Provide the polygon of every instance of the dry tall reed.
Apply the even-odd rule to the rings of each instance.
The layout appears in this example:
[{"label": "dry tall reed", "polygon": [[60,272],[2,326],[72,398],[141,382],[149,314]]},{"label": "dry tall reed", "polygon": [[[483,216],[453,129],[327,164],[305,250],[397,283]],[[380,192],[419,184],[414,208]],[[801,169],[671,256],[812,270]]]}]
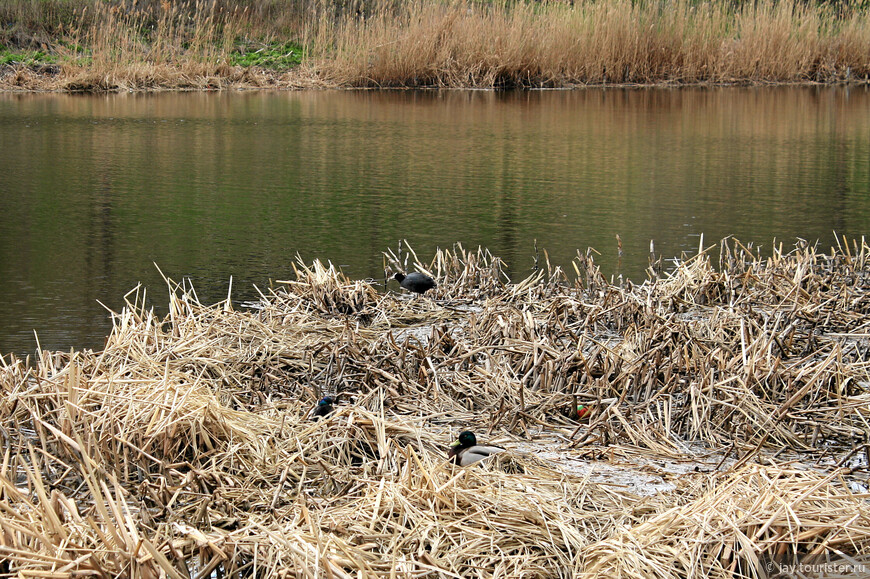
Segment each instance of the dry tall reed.
[{"label": "dry tall reed", "polygon": [[[803,243],[765,259],[735,240],[724,240],[714,260],[710,247],[641,285],[608,283],[588,253],[578,253],[571,277],[546,263],[525,281],[507,281],[498,259],[484,250],[441,250],[426,264],[408,250],[385,253],[385,276],[401,268],[429,271],[440,285],[424,298],[380,293],[368,282],[348,280],[331,265],[298,263],[293,281],[281,282],[250,309],[238,309],[229,300],[206,307],[191,288],[170,283],[169,310],[163,319],[149,310],[141,287],[130,293],[103,351],[41,352],[34,362],[4,359],[0,372],[0,426],[5,445],[0,470],[0,576],[207,577],[216,570],[227,576],[384,576],[519,577],[523,576],[692,577],[758,576],[799,563],[850,565],[864,571],[870,551],[870,509],[866,487],[866,456],[870,391],[870,247],[862,239],[824,253]],[[646,499],[563,468],[567,460],[635,455],[697,461],[699,447],[716,462],[671,478],[674,488]],[[473,468],[459,469],[445,462],[446,444],[466,427],[510,450]],[[335,415],[313,423],[307,414],[323,393],[339,396]],[[578,424],[569,411],[580,400],[594,410]]]}]

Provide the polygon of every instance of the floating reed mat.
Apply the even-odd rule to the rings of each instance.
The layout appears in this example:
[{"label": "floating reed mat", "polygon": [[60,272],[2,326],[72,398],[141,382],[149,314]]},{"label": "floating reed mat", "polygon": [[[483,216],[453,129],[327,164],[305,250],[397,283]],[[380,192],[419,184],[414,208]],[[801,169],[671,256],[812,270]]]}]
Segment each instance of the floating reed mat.
[{"label": "floating reed mat", "polygon": [[[372,282],[350,280],[328,263],[296,263],[292,280],[278,282],[254,305],[201,304],[192,288],[170,282],[168,314],[159,318],[148,308],[142,287],[130,292],[102,351],[43,352],[32,362],[4,357],[0,373],[0,435],[5,443],[0,470],[0,577],[594,577],[764,577],[798,564],[862,565],[870,554],[870,506],[866,486],[870,398],[870,249],[862,238],[824,252],[802,243],[766,257],[730,238],[682,260],[664,275],[653,259],[646,283],[612,283],[601,274],[590,251],[579,253],[566,272],[543,259],[529,278],[511,282],[497,256],[456,246],[423,263],[408,246],[384,253],[385,281],[398,271],[426,271],[439,285],[422,296],[377,290]],[[645,458],[637,472],[665,459],[690,463],[657,492],[641,497],[595,476],[595,465],[629,456]],[[468,468],[447,462],[446,447],[465,429],[508,450]],[[309,417],[318,398],[334,396],[334,412],[316,422]]]}]

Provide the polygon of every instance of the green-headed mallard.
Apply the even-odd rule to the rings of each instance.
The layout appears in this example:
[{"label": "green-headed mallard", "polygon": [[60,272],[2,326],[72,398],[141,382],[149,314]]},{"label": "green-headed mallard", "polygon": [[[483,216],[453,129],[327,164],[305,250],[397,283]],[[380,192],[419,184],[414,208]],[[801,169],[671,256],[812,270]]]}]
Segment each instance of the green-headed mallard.
[{"label": "green-headed mallard", "polygon": [[427,275],[417,272],[413,272],[406,275],[401,273],[397,273],[393,276],[400,284],[404,288],[414,293],[423,294],[428,290],[436,287],[435,281]]},{"label": "green-headed mallard", "polygon": [[324,396],[318,403],[311,415],[311,420],[318,421],[321,417],[325,417],[333,411],[334,398],[330,396]]},{"label": "green-headed mallard", "polygon": [[474,433],[467,431],[463,431],[449,449],[448,456],[454,463],[460,466],[467,466],[495,454],[506,450],[501,447],[493,445],[478,445]]}]

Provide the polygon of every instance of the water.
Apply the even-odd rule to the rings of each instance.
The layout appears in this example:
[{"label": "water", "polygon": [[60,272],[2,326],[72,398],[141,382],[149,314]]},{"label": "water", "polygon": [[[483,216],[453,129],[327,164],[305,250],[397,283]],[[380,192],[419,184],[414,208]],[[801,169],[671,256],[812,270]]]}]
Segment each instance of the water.
[{"label": "water", "polygon": [[[870,89],[840,88],[623,89],[502,93],[475,91],[407,92],[303,92],[81,96],[0,94],[0,353],[34,353],[37,335],[43,349],[100,348],[110,326],[106,307],[120,309],[124,294],[141,281],[158,309],[166,304],[166,287],[155,265],[175,281],[190,277],[202,302],[224,299],[232,275],[234,302],[251,299],[272,280],[291,278],[294,258],[331,260],[351,276],[383,278],[381,251],[406,238],[422,257],[459,241],[467,247],[485,246],[506,260],[515,276],[525,275],[532,266],[535,240],[555,264],[568,265],[578,249],[597,248],[604,272],[643,281],[650,239],[665,256],[697,249],[701,232],[710,244],[729,234],[769,249],[774,238],[789,245],[798,237],[831,245],[834,231],[850,237],[870,233]],[[617,260],[615,235],[622,237],[625,256]]]}]

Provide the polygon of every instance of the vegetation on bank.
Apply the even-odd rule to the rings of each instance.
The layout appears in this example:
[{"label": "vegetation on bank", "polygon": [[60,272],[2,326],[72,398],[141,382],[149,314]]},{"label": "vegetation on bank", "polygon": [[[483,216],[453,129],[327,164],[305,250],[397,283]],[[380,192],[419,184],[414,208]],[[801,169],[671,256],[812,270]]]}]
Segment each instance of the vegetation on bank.
[{"label": "vegetation on bank", "polygon": [[865,0],[829,3],[777,0],[738,3],[730,0],[578,0],[574,2],[502,2],[410,0],[304,0],[297,2],[254,0],[232,3],[220,0],[185,3],[103,0],[15,0],[0,5],[0,87],[69,90],[103,90],[169,88],[221,88],[231,86],[302,85],[418,87],[558,87],[589,84],[638,83],[869,82],[870,67],[870,4]]}]

